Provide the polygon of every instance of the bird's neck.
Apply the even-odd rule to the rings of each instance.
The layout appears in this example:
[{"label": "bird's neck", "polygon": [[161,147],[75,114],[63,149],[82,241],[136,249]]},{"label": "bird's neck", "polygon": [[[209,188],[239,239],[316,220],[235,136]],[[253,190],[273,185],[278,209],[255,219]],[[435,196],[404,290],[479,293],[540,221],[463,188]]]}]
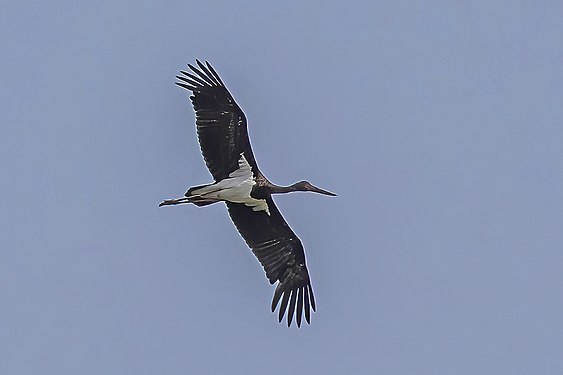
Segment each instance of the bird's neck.
[{"label": "bird's neck", "polygon": [[293,185],[288,185],[290,186],[274,186],[270,188],[270,193],[273,194],[280,194],[298,191],[302,191],[299,188]]}]

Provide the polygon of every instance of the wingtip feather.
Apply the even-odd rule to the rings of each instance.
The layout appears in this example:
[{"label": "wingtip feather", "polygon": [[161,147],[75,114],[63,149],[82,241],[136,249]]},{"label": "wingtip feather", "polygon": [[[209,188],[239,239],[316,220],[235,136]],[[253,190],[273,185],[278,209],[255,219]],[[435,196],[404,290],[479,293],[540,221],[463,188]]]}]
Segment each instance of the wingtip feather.
[{"label": "wingtip feather", "polygon": [[196,88],[192,86],[179,82],[175,82],[176,85],[186,89],[192,91],[196,90]]},{"label": "wingtip feather", "polygon": [[301,322],[303,309],[303,287],[302,287],[298,289],[298,291],[296,317],[297,326],[299,327],[301,326]]},{"label": "wingtip feather", "polygon": [[283,298],[280,306],[278,315],[279,321],[280,322],[282,321],[286,310],[290,295],[290,291],[285,291],[283,295]]},{"label": "wingtip feather", "polygon": [[291,297],[289,305],[288,316],[288,327],[290,327],[292,322],[295,311],[296,302],[297,296],[297,289],[295,289],[291,291]]},{"label": "wingtip feather", "polygon": [[310,284],[307,287],[309,290],[311,302],[311,306],[313,311],[316,312],[316,306],[313,292],[312,287]]},{"label": "wingtip feather", "polygon": [[304,299],[305,307],[304,311],[305,315],[305,318],[308,324],[310,324],[310,305],[309,292],[307,287],[305,287],[304,290]]},{"label": "wingtip feather", "polygon": [[199,67],[204,73],[207,78],[212,81],[212,85],[220,86],[219,82],[217,80],[207,67],[198,60],[196,60],[196,62]]},{"label": "wingtip feather", "polygon": [[274,312],[278,304],[281,297],[282,293],[281,283],[279,283],[275,290],[274,295],[272,301],[271,307],[271,311]]},{"label": "wingtip feather", "polygon": [[207,60],[206,63],[206,64],[210,71],[216,79],[220,85],[224,87],[225,86],[218,74],[213,67]]}]

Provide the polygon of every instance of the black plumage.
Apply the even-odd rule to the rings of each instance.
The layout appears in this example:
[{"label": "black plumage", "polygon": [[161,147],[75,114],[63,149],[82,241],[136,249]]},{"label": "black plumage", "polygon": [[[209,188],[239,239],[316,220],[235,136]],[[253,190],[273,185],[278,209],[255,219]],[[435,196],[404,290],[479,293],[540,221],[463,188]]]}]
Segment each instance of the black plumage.
[{"label": "black plumage", "polygon": [[[243,154],[250,166],[256,183],[251,193],[254,198],[266,200],[270,212],[254,210],[242,203],[226,202],[229,214],[237,229],[262,265],[271,284],[278,282],[272,302],[272,313],[279,304],[279,322],[287,311],[287,324],[290,326],[295,314],[297,325],[301,325],[303,312],[307,322],[310,323],[311,310],[315,311],[316,307],[302,244],[282,216],[270,194],[294,191],[311,191],[329,195],[335,195],[303,181],[286,187],[274,185],[260,172],[250,145],[245,115],[235,101],[212,66],[208,62],[204,64],[196,59],[197,67],[188,64],[191,72],[181,71],[176,84],[192,92],[191,100],[196,114],[196,125],[199,142],[205,162],[216,183],[225,179],[239,167],[239,160]],[[161,204],[194,203],[200,205],[204,205],[216,202],[203,199],[187,201],[183,199],[166,201]],[[192,191],[201,187],[196,187],[189,190],[186,196]]]}]

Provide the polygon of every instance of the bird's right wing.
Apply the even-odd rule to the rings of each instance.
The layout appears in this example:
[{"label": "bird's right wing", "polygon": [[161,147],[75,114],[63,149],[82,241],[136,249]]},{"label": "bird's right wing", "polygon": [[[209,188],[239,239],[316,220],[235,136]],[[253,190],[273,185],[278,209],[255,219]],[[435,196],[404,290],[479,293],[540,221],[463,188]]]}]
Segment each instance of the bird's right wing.
[{"label": "bird's right wing", "polygon": [[257,168],[248,138],[246,120],[244,113],[234,100],[216,72],[207,61],[205,65],[196,60],[199,69],[189,64],[188,65],[192,72],[181,71],[182,75],[176,76],[180,81],[175,84],[193,92],[193,96],[190,97],[196,114],[196,127],[201,150],[207,166],[215,181],[219,181],[228,177],[230,173],[237,169],[240,155],[243,151],[246,158],[253,168]]},{"label": "bird's right wing", "polygon": [[315,312],[315,302],[312,288],[305,260],[305,256],[302,243],[288,225],[275,205],[272,198],[268,196],[266,200],[270,211],[270,216],[264,211],[253,211],[251,207],[241,204],[227,202],[228,210],[230,216],[237,229],[262,265],[271,284],[278,282],[272,302],[272,313],[281,299],[281,304],[279,310],[279,321],[281,322],[287,309],[287,322],[290,327],[295,312],[298,327],[300,326],[303,312],[308,323],[310,323],[311,308]]}]

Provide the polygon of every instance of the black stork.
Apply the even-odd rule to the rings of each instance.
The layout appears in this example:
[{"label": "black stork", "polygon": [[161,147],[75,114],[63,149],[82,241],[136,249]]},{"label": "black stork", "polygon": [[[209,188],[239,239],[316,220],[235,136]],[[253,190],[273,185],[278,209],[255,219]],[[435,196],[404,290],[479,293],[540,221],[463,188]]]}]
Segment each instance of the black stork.
[{"label": "black stork", "polygon": [[214,183],[189,188],[184,197],[163,201],[159,206],[193,203],[198,206],[204,206],[218,202],[225,202],[230,216],[236,227],[263,267],[271,284],[279,282],[274,293],[271,308],[273,313],[281,300],[279,311],[279,323],[283,320],[284,315],[287,309],[287,322],[290,327],[295,312],[298,327],[300,327],[303,311],[306,321],[310,324],[311,309],[316,310],[315,302],[301,241],[287,224],[272,199],[272,194],[287,193],[297,191],[309,191],[331,196],[335,194],[314,186],[305,180],[288,186],[278,186],[273,184],[260,172],[250,145],[245,115],[233,98],[212,66],[206,61],[205,65],[196,59],[198,68],[188,64],[192,72],[183,71],[176,77],[181,81],[177,85],[192,92],[191,100],[195,111],[197,132],[201,150],[207,166],[215,181]]}]

